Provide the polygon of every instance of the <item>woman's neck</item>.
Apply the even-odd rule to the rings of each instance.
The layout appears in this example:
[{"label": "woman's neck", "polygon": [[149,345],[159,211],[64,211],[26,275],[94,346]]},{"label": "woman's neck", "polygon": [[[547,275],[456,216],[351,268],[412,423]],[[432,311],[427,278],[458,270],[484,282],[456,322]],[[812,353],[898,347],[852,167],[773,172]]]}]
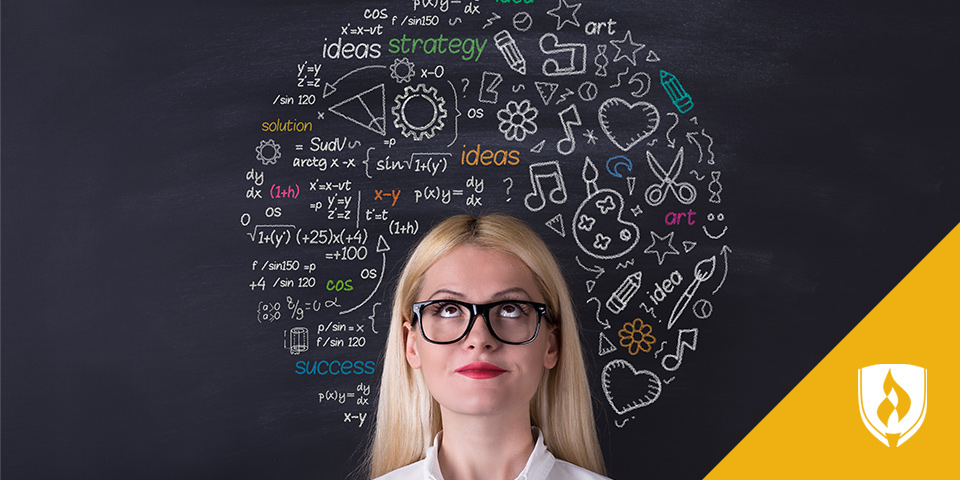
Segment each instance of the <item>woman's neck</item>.
[{"label": "woman's neck", "polygon": [[514,480],[524,468],[535,446],[535,439],[531,433],[529,411],[525,411],[491,416],[461,415],[449,412],[442,412],[443,434],[437,457],[445,480]]}]

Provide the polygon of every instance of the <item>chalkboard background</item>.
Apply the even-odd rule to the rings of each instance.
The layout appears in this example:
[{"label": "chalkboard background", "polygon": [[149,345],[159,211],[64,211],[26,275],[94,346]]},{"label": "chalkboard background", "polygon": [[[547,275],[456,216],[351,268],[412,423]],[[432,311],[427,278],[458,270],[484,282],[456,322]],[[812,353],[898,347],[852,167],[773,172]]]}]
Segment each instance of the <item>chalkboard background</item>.
[{"label": "chalkboard background", "polygon": [[[392,283],[416,235],[396,230],[412,224],[419,234],[450,213],[508,211],[531,223],[561,259],[580,311],[602,446],[613,478],[702,478],[960,219],[960,190],[955,142],[960,21],[947,2],[809,2],[779,6],[764,2],[660,2],[559,4],[552,0],[515,4],[465,0],[458,4],[287,2],[4,2],[2,9],[2,475],[11,478],[65,478],[89,474],[105,478],[343,478],[358,468],[371,427]],[[612,260],[595,257],[602,248],[575,243],[578,205],[589,205],[583,171],[587,157],[598,168],[596,187],[619,192],[640,232],[639,243]],[[610,97],[656,105],[660,123],[656,133],[626,151],[603,133],[597,110]],[[396,99],[421,83],[420,107],[433,87],[447,114],[442,128],[422,139],[394,124]],[[388,53],[388,38],[440,35],[489,40],[477,62],[447,54]],[[682,147],[685,164],[677,180],[696,186],[698,198],[688,206],[670,191],[661,207],[644,202],[645,190],[658,182],[644,150],[667,169]],[[625,399],[642,397],[646,384],[619,381],[611,400],[600,379],[615,358],[664,380],[655,402],[627,411]],[[529,165],[554,161],[566,185],[565,202],[546,199],[541,210],[523,204],[533,185]],[[540,70],[547,58],[566,59],[543,49],[543,35],[586,46],[586,72],[553,77]],[[711,315],[690,305],[672,330],[665,323],[698,262],[713,257],[716,269],[694,298],[710,301]],[[383,127],[349,121],[329,108],[369,88],[384,101]],[[407,170],[364,173],[363,160],[406,160],[423,153],[448,153],[445,173],[434,175]],[[537,131],[521,141],[503,136],[497,112],[525,99],[538,110]],[[324,46],[338,40],[382,44],[378,59],[324,59]],[[519,165],[461,166],[460,154],[475,147],[519,152]],[[636,317],[654,327],[652,351],[631,353],[617,333]],[[298,369],[322,361],[375,362],[374,374],[308,375]],[[625,312],[602,306],[634,271],[643,271],[643,284]],[[527,58],[525,74],[511,70],[493,37],[505,29]],[[682,113],[656,77],[661,69],[675,74],[695,105]],[[582,122],[573,128],[576,150],[565,155],[556,145],[566,134],[558,113],[575,103]],[[677,350],[678,330],[696,328],[696,345],[672,371],[662,362]],[[648,294],[675,270],[684,278],[663,305],[653,306]],[[264,132],[262,123],[311,122],[312,133]],[[632,95],[645,81],[611,88],[625,68],[624,82],[643,69],[653,80],[644,96]],[[293,167],[294,158],[342,158],[337,168]],[[495,103],[484,102],[484,71],[502,76]],[[298,242],[293,229],[313,239],[346,231],[344,244]],[[312,137],[361,143],[311,153]],[[668,212],[697,211],[696,224],[666,225]],[[326,256],[351,247],[367,249],[363,260],[344,261]],[[534,80],[560,85],[549,103],[535,91]],[[627,156],[633,169],[606,171],[608,157]],[[310,191],[310,184],[353,182],[346,191]],[[265,263],[297,260],[297,271],[264,270]],[[513,21],[517,12],[529,12],[534,27],[524,32]],[[313,106],[281,104],[284,97],[316,96]],[[598,75],[598,45],[605,45],[608,75]],[[334,192],[362,206],[326,204]],[[326,86],[359,67],[378,65],[346,76],[328,96]],[[426,198],[429,192],[449,191],[450,203]],[[389,220],[367,219],[366,210],[388,211]],[[430,122],[411,106],[410,125]],[[596,99],[580,89],[585,80],[598,86]],[[269,196],[295,186],[298,198]],[[587,25],[613,19],[613,32]],[[402,25],[400,17],[421,18],[425,25]],[[598,219],[597,228],[619,229],[615,221]],[[416,65],[407,80],[401,57]],[[339,109],[357,119],[357,103]],[[268,217],[267,207],[281,207],[281,217]],[[666,254],[669,231],[677,254]],[[715,170],[722,185],[710,185]]]}]

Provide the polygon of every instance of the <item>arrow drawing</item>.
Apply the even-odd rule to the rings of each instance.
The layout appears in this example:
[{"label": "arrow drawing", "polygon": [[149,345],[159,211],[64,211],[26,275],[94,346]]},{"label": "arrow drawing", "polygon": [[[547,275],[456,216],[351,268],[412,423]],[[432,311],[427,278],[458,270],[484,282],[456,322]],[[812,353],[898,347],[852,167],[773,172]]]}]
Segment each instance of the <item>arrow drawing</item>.
[{"label": "arrow drawing", "polygon": [[697,145],[699,152],[699,156],[698,163],[703,162],[703,150],[702,146],[696,138],[697,132],[689,132],[685,135],[689,143],[693,143]]},{"label": "arrow drawing", "polygon": [[678,125],[679,121],[679,116],[674,112],[669,112],[666,114],[674,116],[675,120],[674,124],[667,130],[666,134],[666,138],[668,145],[671,149],[675,148],[675,140],[670,138],[670,135],[674,128]]},{"label": "arrow drawing", "polygon": [[342,80],[351,75],[362,70],[372,68],[389,68],[384,65],[368,65],[366,66],[357,68],[343,75],[339,79],[332,83],[326,83],[324,87],[324,91],[322,97],[327,98],[328,97],[337,91],[336,85],[340,83]]},{"label": "arrow drawing", "polygon": [[382,259],[383,258],[381,270],[380,269],[381,274],[379,275],[377,284],[373,290],[365,300],[356,306],[350,309],[339,312],[340,315],[346,314],[358,309],[369,301],[378,290],[382,282],[386,265],[386,252],[390,250],[390,248],[385,239],[381,234],[378,240],[378,244],[376,248],[376,253],[383,253]]},{"label": "arrow drawing", "polygon": [[586,267],[580,260],[578,255],[575,258],[579,266],[585,270],[596,274],[595,279],[599,278],[606,271],[601,267],[596,265],[593,269]]},{"label": "arrow drawing", "polygon": [[724,283],[726,279],[728,270],[728,254],[732,252],[732,251],[728,246],[724,245],[721,250],[721,254],[723,257],[724,272],[720,282],[717,287],[713,290],[712,294],[716,294]]}]

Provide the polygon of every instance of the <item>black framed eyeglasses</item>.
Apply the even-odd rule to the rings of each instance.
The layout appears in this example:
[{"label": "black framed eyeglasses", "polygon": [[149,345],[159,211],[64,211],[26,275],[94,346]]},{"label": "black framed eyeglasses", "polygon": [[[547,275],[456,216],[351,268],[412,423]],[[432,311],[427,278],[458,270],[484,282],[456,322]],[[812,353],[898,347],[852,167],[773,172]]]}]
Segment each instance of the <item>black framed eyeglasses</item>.
[{"label": "black framed eyeglasses", "polygon": [[419,323],[421,335],[429,342],[437,344],[450,344],[458,342],[466,336],[473,326],[478,315],[482,315],[488,329],[497,340],[505,344],[520,345],[532,342],[538,334],[542,318],[547,314],[546,304],[526,301],[507,300],[483,304],[475,304],[454,300],[432,300],[414,303],[412,308],[415,321]]}]

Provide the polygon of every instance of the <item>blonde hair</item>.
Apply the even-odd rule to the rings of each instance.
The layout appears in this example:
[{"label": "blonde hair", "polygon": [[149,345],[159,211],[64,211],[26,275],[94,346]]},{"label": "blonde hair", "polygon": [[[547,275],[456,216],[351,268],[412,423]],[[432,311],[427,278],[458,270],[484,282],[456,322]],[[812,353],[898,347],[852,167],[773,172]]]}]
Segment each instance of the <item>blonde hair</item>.
[{"label": "blonde hair", "polygon": [[512,254],[530,268],[545,299],[551,321],[556,326],[560,341],[559,360],[554,368],[545,370],[530,406],[531,422],[542,431],[545,445],[558,458],[602,474],[605,469],[599,445],[575,312],[570,294],[555,258],[540,237],[521,221],[507,215],[493,214],[478,217],[459,215],[446,219],[431,230],[412,252],[400,276],[395,293],[382,373],[375,431],[370,454],[370,475],[374,478],[422,459],[441,427],[439,406],[428,391],[420,370],[413,370],[406,361],[402,323],[410,321],[412,304],[418,300],[425,272],[436,261],[455,248],[467,244]]}]

